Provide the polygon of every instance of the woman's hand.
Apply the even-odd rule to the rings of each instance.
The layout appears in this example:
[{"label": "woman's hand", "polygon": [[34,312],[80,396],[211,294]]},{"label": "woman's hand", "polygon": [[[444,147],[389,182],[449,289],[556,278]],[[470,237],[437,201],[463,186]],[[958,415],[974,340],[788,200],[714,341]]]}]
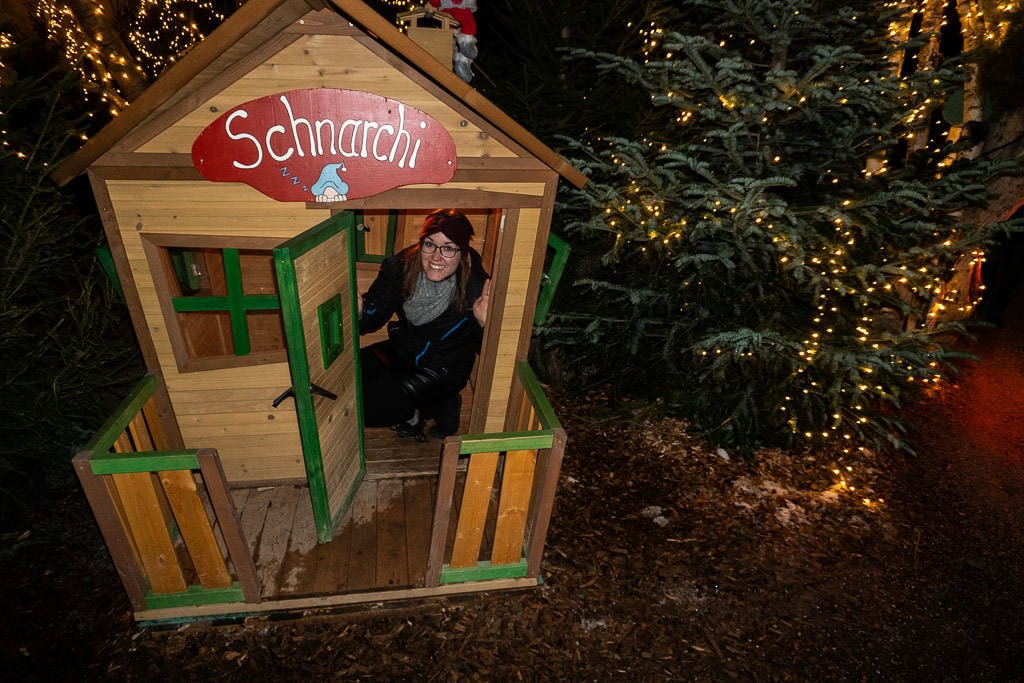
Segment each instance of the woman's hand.
[{"label": "woman's hand", "polygon": [[488,312],[489,298],[491,284],[491,280],[489,279],[485,282],[481,296],[477,298],[473,305],[473,310],[474,316],[481,327],[485,326]]}]

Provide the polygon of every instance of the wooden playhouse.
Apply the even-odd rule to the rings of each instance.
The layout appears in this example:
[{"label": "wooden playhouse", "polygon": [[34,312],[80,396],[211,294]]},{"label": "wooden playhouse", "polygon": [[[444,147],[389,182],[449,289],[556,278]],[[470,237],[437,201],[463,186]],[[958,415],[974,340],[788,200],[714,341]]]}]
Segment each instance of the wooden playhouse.
[{"label": "wooden playhouse", "polygon": [[[542,283],[555,190],[560,177],[580,186],[585,178],[373,10],[355,0],[250,0],[53,173],[59,185],[87,172],[149,374],[73,461],[138,621],[157,622],[316,609],[536,586],[566,436],[525,360]],[[362,429],[357,349],[378,337],[358,337],[353,311],[385,256],[415,241],[423,216],[438,207],[459,207],[476,225],[474,243],[492,277],[491,308],[473,378],[464,393],[460,435],[426,442],[400,440],[389,430]]]}]

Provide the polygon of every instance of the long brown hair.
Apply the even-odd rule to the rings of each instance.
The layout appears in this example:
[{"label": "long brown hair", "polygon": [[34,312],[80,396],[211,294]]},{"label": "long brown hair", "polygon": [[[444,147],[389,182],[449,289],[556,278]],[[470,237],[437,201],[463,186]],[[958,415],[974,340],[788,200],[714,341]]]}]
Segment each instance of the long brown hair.
[{"label": "long brown hair", "polygon": [[472,224],[465,215],[454,209],[439,209],[426,216],[420,235],[420,241],[403,253],[403,282],[402,291],[403,299],[407,298],[414,292],[420,273],[423,269],[420,246],[423,237],[441,231],[460,247],[459,258],[459,265],[455,273],[456,281],[456,292],[452,304],[452,309],[460,312],[464,310],[467,302],[467,293],[472,264],[469,241],[474,232]]}]

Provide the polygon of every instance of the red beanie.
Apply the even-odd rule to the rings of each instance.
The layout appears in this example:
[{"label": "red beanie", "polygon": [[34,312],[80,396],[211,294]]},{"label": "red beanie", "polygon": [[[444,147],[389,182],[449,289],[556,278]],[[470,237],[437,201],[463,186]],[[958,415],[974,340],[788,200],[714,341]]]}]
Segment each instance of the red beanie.
[{"label": "red beanie", "polygon": [[427,216],[423,224],[420,235],[420,239],[439,232],[443,233],[458,246],[464,255],[469,253],[470,240],[475,233],[472,224],[464,214],[454,209],[441,209],[435,211]]}]

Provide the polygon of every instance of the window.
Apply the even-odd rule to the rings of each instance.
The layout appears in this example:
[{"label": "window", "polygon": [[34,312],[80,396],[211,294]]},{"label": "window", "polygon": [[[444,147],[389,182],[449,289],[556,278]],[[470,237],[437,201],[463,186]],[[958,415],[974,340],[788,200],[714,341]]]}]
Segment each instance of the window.
[{"label": "window", "polygon": [[[151,238],[164,244],[147,243],[147,252],[154,267],[154,277],[179,370],[183,372],[285,361],[285,341],[271,241],[257,248],[199,244],[194,245],[180,244],[188,238],[164,236]],[[198,242],[217,242],[208,238],[193,238]]]}]

